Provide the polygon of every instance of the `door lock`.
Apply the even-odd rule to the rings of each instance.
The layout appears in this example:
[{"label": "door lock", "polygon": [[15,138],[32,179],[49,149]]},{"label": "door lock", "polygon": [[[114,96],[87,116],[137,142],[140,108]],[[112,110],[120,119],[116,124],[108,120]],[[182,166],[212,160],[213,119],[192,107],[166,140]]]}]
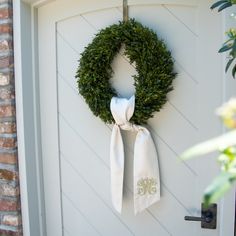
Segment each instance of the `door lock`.
[{"label": "door lock", "polygon": [[200,217],[190,216],[186,216],[183,218],[187,221],[197,221],[201,222],[201,228],[210,229],[216,229],[217,221],[217,204],[212,204],[207,207],[204,206],[204,204],[202,204],[201,215]]}]

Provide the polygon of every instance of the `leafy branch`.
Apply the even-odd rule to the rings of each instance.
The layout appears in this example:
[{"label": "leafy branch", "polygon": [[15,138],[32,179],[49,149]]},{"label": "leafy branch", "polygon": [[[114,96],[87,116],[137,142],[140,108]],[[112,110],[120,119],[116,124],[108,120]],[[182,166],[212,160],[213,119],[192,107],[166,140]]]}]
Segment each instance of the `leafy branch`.
[{"label": "leafy branch", "polygon": [[[225,71],[227,72],[232,64],[234,61],[235,63],[236,55],[236,29],[230,29],[226,34],[228,37],[228,39],[223,45],[218,52],[220,53],[229,52],[229,59],[226,65]],[[218,12],[220,12],[223,10],[236,4],[236,0],[220,0],[212,5],[211,8],[212,10],[216,8],[218,8]],[[232,75],[235,79],[236,72],[236,62],[232,68]]]},{"label": "leafy branch", "polygon": [[236,0],[221,0],[217,2],[212,5],[211,7],[212,11],[213,9],[218,8],[218,12],[220,12],[225,9],[229,7],[233,6],[233,4],[236,4]]},{"label": "leafy branch", "polygon": [[[229,39],[223,44],[222,48],[217,52],[222,53],[229,51],[229,61],[228,61],[225,69],[226,73],[229,69],[232,63],[235,61],[236,57],[236,30],[234,29],[230,29],[227,33],[227,35]],[[236,72],[236,62],[232,69],[232,75],[235,79]]]},{"label": "leafy branch", "polygon": [[233,130],[229,132],[220,136],[196,145],[189,149],[185,151],[182,155],[182,159],[187,160],[201,155],[205,155],[211,153],[215,151],[219,151],[218,161],[221,167],[221,172],[219,176],[215,178],[211,184],[207,188],[204,193],[203,200],[205,204],[215,203],[218,199],[222,197],[229,189],[231,189],[236,181],[236,99],[231,99],[230,101],[221,107],[218,111],[219,116],[221,117],[226,127]]}]

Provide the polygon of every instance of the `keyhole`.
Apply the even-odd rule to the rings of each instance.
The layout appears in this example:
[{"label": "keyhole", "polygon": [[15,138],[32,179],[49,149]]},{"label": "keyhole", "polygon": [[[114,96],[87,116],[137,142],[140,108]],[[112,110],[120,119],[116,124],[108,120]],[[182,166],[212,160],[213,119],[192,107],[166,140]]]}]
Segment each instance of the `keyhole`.
[{"label": "keyhole", "polygon": [[114,73],[110,81],[112,87],[116,90],[119,97],[130,98],[135,92],[134,80],[132,76],[136,75],[138,73],[137,72],[135,68],[135,64],[130,64],[129,60],[124,54],[124,45],[120,50],[119,54],[117,54],[112,63],[112,66]]}]

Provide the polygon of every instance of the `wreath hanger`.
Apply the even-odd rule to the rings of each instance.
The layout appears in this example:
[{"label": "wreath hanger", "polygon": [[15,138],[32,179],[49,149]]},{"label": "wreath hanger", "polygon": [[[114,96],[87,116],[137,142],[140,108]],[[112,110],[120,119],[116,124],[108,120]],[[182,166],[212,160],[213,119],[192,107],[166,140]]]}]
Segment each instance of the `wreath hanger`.
[{"label": "wreath hanger", "polygon": [[127,22],[129,17],[128,14],[128,0],[123,0],[123,22]]}]

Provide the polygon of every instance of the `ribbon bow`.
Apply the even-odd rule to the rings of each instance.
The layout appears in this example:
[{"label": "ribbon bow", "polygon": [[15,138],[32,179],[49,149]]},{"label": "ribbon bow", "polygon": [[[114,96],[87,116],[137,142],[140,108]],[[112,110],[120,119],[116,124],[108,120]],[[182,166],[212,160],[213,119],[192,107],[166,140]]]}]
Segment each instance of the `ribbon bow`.
[{"label": "ribbon bow", "polygon": [[111,112],[116,123],[113,128],[111,138],[110,154],[111,176],[111,187],[112,201],[115,209],[120,213],[122,209],[123,187],[124,169],[124,146],[120,129],[137,132],[134,149],[134,210],[136,214],[147,208],[154,203],[160,200],[160,184],[159,169],[156,150],[150,132],[144,127],[130,123],[129,121],[133,115],[135,106],[135,96],[133,96],[129,99],[113,97],[110,104]]}]

